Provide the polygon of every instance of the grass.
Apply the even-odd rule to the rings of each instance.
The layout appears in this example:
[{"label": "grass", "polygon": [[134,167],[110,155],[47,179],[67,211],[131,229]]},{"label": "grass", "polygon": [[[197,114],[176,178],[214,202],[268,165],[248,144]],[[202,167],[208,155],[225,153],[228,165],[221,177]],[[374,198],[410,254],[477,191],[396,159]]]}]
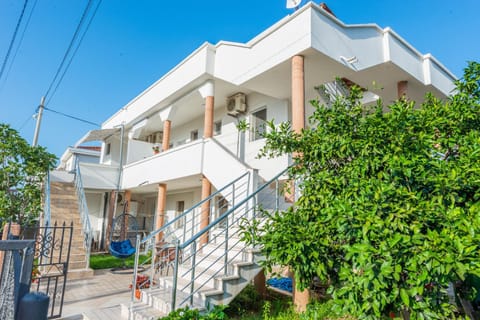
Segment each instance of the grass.
[{"label": "grass", "polygon": [[[92,254],[90,257],[90,267],[95,270],[100,269],[105,269],[118,268],[122,267],[124,263],[122,259],[117,258],[109,254]],[[134,261],[135,255],[133,255],[124,260],[127,267],[134,267]],[[147,255],[140,255],[140,263],[145,261],[150,257]]]}]

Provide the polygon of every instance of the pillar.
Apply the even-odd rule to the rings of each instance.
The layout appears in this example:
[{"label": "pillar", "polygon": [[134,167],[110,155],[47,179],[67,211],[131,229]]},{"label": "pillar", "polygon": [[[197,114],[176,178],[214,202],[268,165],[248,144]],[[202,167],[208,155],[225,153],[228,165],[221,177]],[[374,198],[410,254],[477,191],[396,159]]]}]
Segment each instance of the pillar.
[{"label": "pillar", "polygon": [[397,82],[397,98],[399,99],[406,98],[404,99],[408,98],[407,94],[408,90],[408,81],[401,81]]},{"label": "pillar", "polygon": [[212,96],[206,96],[205,99],[205,105],[204,126],[204,138],[211,138],[213,135],[213,128],[214,108],[214,97]]},{"label": "pillar", "polygon": [[130,211],[131,193],[131,191],[130,190],[126,190],[124,196],[124,205],[123,212],[125,213],[129,213]]},{"label": "pillar", "polygon": [[[300,133],[305,126],[305,91],[304,68],[304,56],[297,55],[292,58],[292,108],[292,128],[296,133]],[[296,288],[294,282],[293,291],[293,301],[297,311],[302,312],[306,310],[306,307],[309,301],[309,291],[307,290],[300,291]],[[295,185],[294,181],[289,181],[292,194],[287,194],[288,198],[296,199],[295,192]],[[298,156],[298,154],[294,154],[293,156]]]},{"label": "pillar", "polygon": [[295,308],[296,311],[300,313],[305,312],[310,298],[309,290],[307,289],[300,291],[295,287],[295,283],[293,283],[294,287],[293,288],[293,300]]},{"label": "pillar", "polygon": [[[213,135],[214,102],[214,85],[213,81],[209,80],[199,87],[199,92],[205,100],[204,121],[204,138],[211,138]],[[200,230],[204,228],[209,225],[210,209],[210,201],[207,201],[202,204],[201,208],[200,225]],[[211,193],[212,186],[209,180],[204,176],[202,176],[202,182],[201,199],[203,200],[209,197]],[[200,238],[200,247],[208,242],[208,234],[206,234]]]},{"label": "pillar", "polygon": [[169,149],[170,143],[170,136],[171,124],[171,120],[165,120],[164,122],[163,129],[162,146],[162,150],[165,151]]},{"label": "pillar", "polygon": [[[157,230],[163,226],[165,222],[165,213],[166,203],[167,185],[165,184],[159,184],[158,186],[157,201],[156,221],[155,230]],[[156,235],[156,242],[158,242],[162,241],[163,235],[163,233],[160,233]]]},{"label": "pillar", "polygon": [[265,270],[263,268],[254,278],[254,285],[255,289],[260,296],[262,297],[266,297],[267,293],[266,282]]},{"label": "pillar", "polygon": [[292,98],[291,96],[292,104],[292,128],[295,132],[299,133],[304,128],[305,124],[305,94],[304,71],[304,57],[299,55],[292,57]]},{"label": "pillar", "polygon": [[[207,226],[208,226],[209,222],[210,212],[210,201],[207,201],[202,204],[201,209],[200,226],[200,230],[201,230]],[[211,183],[204,175],[202,178],[202,185],[201,196],[202,200],[207,198],[210,196],[211,192]],[[208,241],[208,234],[206,234],[200,238],[200,244],[201,246],[207,243]]]},{"label": "pillar", "polygon": [[[123,213],[127,214],[130,213],[131,192],[130,190],[126,190],[124,196],[124,201],[123,205],[124,205],[122,214]],[[126,216],[123,222],[125,225],[125,229],[122,229],[122,232],[121,239],[126,239],[128,235],[126,233],[129,225],[128,216]]]}]

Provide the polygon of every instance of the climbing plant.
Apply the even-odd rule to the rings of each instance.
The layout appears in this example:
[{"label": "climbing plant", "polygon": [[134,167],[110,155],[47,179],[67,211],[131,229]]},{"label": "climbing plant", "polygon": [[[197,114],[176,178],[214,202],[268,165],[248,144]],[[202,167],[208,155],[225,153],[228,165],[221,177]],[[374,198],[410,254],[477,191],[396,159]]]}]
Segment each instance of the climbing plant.
[{"label": "climbing plant", "polygon": [[364,106],[359,101],[362,91],[357,87],[352,87],[348,96],[338,97],[329,108],[316,101],[311,102],[315,110],[306,129],[299,133],[293,132],[289,122],[276,126],[271,122],[265,135],[266,143],[260,156],[293,155],[294,164],[290,173],[297,181],[300,196],[294,207],[285,212],[266,213],[268,222],[260,224],[253,222],[245,230],[255,230],[244,237],[260,244],[266,257],[265,267],[277,264],[290,267],[294,274],[298,289],[308,288],[314,277],[327,284],[337,309],[362,319],[378,319],[387,315],[408,316],[412,319],[450,319],[455,308],[446,292],[449,286],[465,279],[466,275],[480,275],[480,63],[471,62],[465,70],[464,77],[456,82],[456,90],[449,99],[440,100],[429,94],[421,105],[403,98],[386,107],[380,102],[374,106]]},{"label": "climbing plant", "polygon": [[44,148],[39,146],[35,147],[30,146],[25,139],[20,136],[18,132],[6,124],[0,124],[0,217],[5,220],[23,223],[28,223],[37,218],[42,210],[41,205],[41,197],[42,183],[47,172],[55,164],[56,158],[53,154],[48,153]]}]

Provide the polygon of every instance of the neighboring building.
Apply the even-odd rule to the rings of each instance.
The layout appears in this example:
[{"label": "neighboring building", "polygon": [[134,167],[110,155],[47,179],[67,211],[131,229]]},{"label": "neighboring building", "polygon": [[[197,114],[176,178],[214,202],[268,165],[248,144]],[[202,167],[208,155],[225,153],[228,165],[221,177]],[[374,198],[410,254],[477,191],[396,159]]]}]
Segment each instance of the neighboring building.
[{"label": "neighboring building", "polygon": [[[62,183],[73,183],[75,180],[75,173],[77,164],[88,164],[91,166],[99,165],[101,153],[101,146],[77,146],[75,147],[68,147],[62,155],[59,164],[55,170],[50,173],[52,182]],[[84,194],[88,209],[89,219],[92,227],[93,235],[93,243],[94,249],[99,249],[104,246],[105,241],[104,236],[107,223],[106,218],[106,205],[108,198],[108,192],[102,189],[90,188],[84,188]]]},{"label": "neighboring building", "polygon": [[[420,53],[390,28],[382,29],[374,24],[347,25],[319,5],[308,3],[246,43],[220,42],[216,44],[205,43],[143,92],[124,106],[103,123],[101,130],[91,131],[74,146],[78,148],[85,142],[97,140],[102,142],[100,163],[96,164],[80,161],[84,189],[108,192],[109,221],[122,209],[115,204],[128,200],[131,212],[136,216],[142,230],[148,232],[159,227],[164,221],[164,212],[169,220],[249,170],[256,169],[260,180],[267,181],[290,164],[290,158],[285,156],[274,159],[258,159],[257,155],[264,142],[260,135],[267,120],[273,120],[275,124],[289,120],[296,131],[302,130],[313,110],[308,101],[319,98],[328,103],[328,98],[321,86],[330,94],[342,94],[352,82],[366,89],[364,103],[374,103],[378,98],[388,103],[405,94],[410,100],[421,101],[427,92],[444,99],[453,89],[454,75],[432,56]],[[246,133],[237,130],[238,121],[245,121],[250,125]],[[334,78],[342,78],[347,86],[339,86],[334,82]],[[216,217],[219,209],[212,205],[210,215]],[[160,146],[160,153],[153,152],[154,146]],[[117,189],[123,197],[119,200],[116,196]]]},{"label": "neighboring building", "polygon": [[88,163],[99,163],[100,159],[101,151],[101,146],[78,146],[76,147],[68,147],[62,155],[60,159],[60,163],[56,169],[65,171],[69,172],[73,172],[75,170],[75,166],[77,162]]}]

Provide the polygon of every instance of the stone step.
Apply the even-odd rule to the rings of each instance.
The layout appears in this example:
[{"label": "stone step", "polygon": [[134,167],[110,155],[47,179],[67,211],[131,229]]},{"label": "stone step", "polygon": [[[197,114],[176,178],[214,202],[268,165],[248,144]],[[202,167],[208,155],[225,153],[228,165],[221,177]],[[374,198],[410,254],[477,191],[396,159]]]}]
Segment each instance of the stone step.
[{"label": "stone step", "polygon": [[120,318],[121,311],[121,307],[118,305],[115,306],[97,309],[88,310],[83,312],[83,319],[86,320],[119,320]]},{"label": "stone step", "polygon": [[[153,307],[141,302],[138,302],[133,304],[130,308],[122,303],[121,308],[121,319],[130,320],[156,320],[168,314],[163,312]],[[118,320],[118,318],[114,320]]]},{"label": "stone step", "polygon": [[86,261],[77,261],[75,262],[69,261],[69,267],[68,265],[69,270],[85,269],[86,267]]},{"label": "stone step", "polygon": [[72,269],[70,268],[68,272],[68,277],[67,275],[68,280],[82,279],[94,277],[94,270],[90,268],[86,269],[87,268],[76,269]]}]

